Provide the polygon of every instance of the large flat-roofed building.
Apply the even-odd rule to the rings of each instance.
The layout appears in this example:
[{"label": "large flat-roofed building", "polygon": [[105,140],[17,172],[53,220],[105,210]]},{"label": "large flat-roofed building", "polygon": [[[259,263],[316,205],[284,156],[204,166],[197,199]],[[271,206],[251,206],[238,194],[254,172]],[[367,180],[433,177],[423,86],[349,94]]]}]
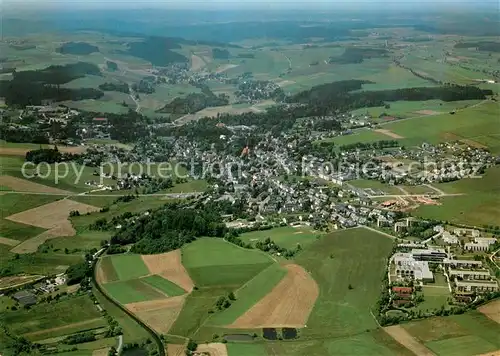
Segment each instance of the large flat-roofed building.
[{"label": "large flat-roofed building", "polygon": [[470,280],[489,280],[491,279],[491,275],[489,271],[487,270],[454,270],[450,268],[449,273],[448,273],[450,277],[459,277],[465,280],[465,279]]},{"label": "large flat-roofed building", "polygon": [[396,253],[393,260],[395,265],[396,273],[399,279],[405,279],[421,281],[430,281],[434,280],[433,274],[430,270],[427,261],[419,261],[415,260],[411,254],[407,253]]},{"label": "large flat-roofed building", "polygon": [[498,291],[498,285],[496,281],[481,281],[483,282],[475,281],[455,281],[457,292],[477,292],[481,293],[492,292]]},{"label": "large flat-roofed building", "polygon": [[445,259],[444,261],[443,259],[443,263],[451,267],[456,268],[478,268],[482,266],[482,262],[481,261],[469,260],[463,260]]},{"label": "large flat-roofed building", "polygon": [[431,261],[442,262],[446,257],[447,259],[447,254],[444,249],[412,249],[411,253],[414,259],[418,261]]},{"label": "large flat-roofed building", "polygon": [[491,245],[495,244],[496,240],[495,238],[484,238],[476,237],[473,242],[467,243],[464,245],[464,249],[468,251],[473,251],[484,252],[488,251]]}]

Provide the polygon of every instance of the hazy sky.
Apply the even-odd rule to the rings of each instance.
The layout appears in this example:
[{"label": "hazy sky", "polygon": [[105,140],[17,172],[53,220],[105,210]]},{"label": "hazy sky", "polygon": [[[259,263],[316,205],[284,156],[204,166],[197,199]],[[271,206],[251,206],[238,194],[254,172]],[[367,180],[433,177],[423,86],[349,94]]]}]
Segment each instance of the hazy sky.
[{"label": "hazy sky", "polygon": [[123,8],[128,7],[164,7],[187,8],[200,8],[229,7],[233,8],[252,7],[275,8],[312,8],[317,7],[322,8],[345,7],[353,9],[357,7],[361,9],[365,6],[373,7],[378,6],[382,7],[385,6],[421,9],[424,7],[433,7],[437,5],[445,6],[448,5],[451,7],[457,4],[475,6],[494,5],[498,6],[498,0],[343,0],[339,1],[335,0],[268,0],[158,0],[0,0],[0,6],[9,7],[49,7],[99,7],[118,6]]}]

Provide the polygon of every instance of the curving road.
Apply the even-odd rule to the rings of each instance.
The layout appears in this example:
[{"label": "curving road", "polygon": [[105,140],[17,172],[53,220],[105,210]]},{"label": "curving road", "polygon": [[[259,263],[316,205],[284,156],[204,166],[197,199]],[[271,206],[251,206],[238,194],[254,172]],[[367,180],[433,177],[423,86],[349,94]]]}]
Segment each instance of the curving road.
[{"label": "curving road", "polygon": [[[97,281],[96,276],[96,270],[95,265],[96,267],[97,262],[93,264],[92,269],[92,283],[95,287],[108,301],[116,306],[128,315],[149,333],[156,344],[159,352],[158,355],[161,356],[166,356],[165,347],[158,334],[143,322],[132,313],[120,304],[115,301],[112,297],[108,295],[106,291],[101,287]],[[119,348],[121,349],[123,345],[123,338],[121,337],[119,341]],[[119,350],[118,354],[121,352]]]}]

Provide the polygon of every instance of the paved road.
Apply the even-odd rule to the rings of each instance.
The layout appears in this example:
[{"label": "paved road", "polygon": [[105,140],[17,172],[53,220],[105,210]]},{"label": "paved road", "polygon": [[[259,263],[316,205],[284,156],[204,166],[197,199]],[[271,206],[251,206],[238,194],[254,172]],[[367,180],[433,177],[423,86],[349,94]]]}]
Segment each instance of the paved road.
[{"label": "paved road", "polygon": [[118,337],[118,341],[117,354],[120,355],[123,347],[123,335],[119,335]]},{"label": "paved road", "polygon": [[[2,191],[3,194],[18,194],[41,195],[48,195],[69,197],[76,196],[80,196],[103,197],[119,197],[125,195],[130,195],[130,193],[118,194],[87,194],[77,193],[73,194],[61,193],[47,193],[41,192],[19,191]],[[147,196],[149,197],[154,196],[168,198],[187,198],[193,196],[197,196],[203,194],[203,192],[189,192],[185,193],[164,193],[144,194],[140,194],[137,196]]]}]

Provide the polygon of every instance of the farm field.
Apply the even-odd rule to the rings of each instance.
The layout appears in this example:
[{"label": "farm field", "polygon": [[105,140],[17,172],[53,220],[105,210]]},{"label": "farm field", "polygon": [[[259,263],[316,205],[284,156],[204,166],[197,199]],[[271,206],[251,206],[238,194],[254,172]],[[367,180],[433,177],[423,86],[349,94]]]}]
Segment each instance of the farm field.
[{"label": "farm field", "polygon": [[[313,337],[341,337],[376,328],[377,325],[370,311],[375,304],[379,295],[381,282],[385,268],[385,262],[389,255],[392,248],[392,240],[381,234],[362,228],[356,228],[337,232],[324,236],[320,240],[303,251],[295,261],[307,270],[318,284],[319,288],[319,296],[307,322],[307,327],[301,331],[302,338]],[[364,261],[360,266],[359,261]]]},{"label": "farm field", "polygon": [[115,255],[110,257],[104,257],[106,258],[110,258],[115,271],[117,275],[119,281],[122,281],[136,278],[145,276],[149,274],[149,271],[143,261],[140,255],[132,254],[123,254],[119,255]]},{"label": "farm field", "polygon": [[[458,111],[453,115],[448,113],[437,115],[427,116],[401,121],[397,121],[383,126],[383,128],[403,137],[400,142],[404,145],[418,145],[423,142],[436,143],[450,141],[457,141],[466,140],[470,145],[473,140],[479,145],[488,147],[494,153],[500,152],[500,141],[497,128],[499,104],[495,102],[484,102],[486,103]],[[339,137],[332,139],[335,144],[342,145],[358,142],[370,142],[387,139],[387,136],[372,130],[362,130],[353,134]]]},{"label": "farm field", "polygon": [[500,341],[497,336],[500,331],[500,326],[496,323],[477,311],[472,311],[465,314],[446,317],[439,317],[403,324],[402,327],[420,342],[438,355],[457,355],[461,356],[482,354],[494,351],[500,349]]},{"label": "farm field", "polygon": [[103,287],[109,295],[116,299],[121,304],[126,304],[154,300],[158,300],[166,297],[167,296],[154,288],[142,279],[133,279],[124,281],[108,283],[103,285]]},{"label": "farm field", "polygon": [[301,226],[293,227],[288,226],[284,227],[280,227],[269,230],[254,231],[242,234],[240,237],[245,243],[249,243],[253,245],[258,241],[262,242],[267,238],[269,238],[280,246],[289,249],[295,249],[298,243],[303,247],[307,246],[314,242],[321,233],[315,231],[311,228],[306,226]]},{"label": "farm field", "polygon": [[339,337],[330,339],[327,338],[314,340],[303,340],[269,343],[265,345],[268,355],[283,355],[292,356],[313,355],[317,356],[356,355],[367,355],[390,356],[396,355],[407,356],[415,355],[393,339],[380,329],[363,332],[352,336]]},{"label": "farm field", "polygon": [[221,326],[233,324],[237,319],[256,304],[270,292],[285,276],[287,272],[284,268],[277,264],[272,264],[267,268],[253,278],[235,292],[236,299],[229,308],[216,314],[209,320],[208,324]]},{"label": "farm field", "polygon": [[267,356],[268,354],[264,345],[258,344],[233,343],[232,343],[228,343],[226,344],[228,356]]},{"label": "farm field", "polygon": [[496,166],[488,169],[483,177],[478,179],[464,179],[459,181],[448,183],[443,183],[435,186],[447,193],[463,193],[466,195],[441,198],[442,206],[421,206],[413,212],[413,215],[420,216],[424,218],[433,218],[458,223],[464,223],[476,226],[489,225],[499,225],[500,208],[498,204],[498,195],[500,191],[500,167]]},{"label": "farm field", "polygon": [[148,284],[154,288],[159,290],[165,294],[170,297],[178,296],[182,295],[186,293],[186,291],[174,283],[158,275],[154,275],[142,278],[141,281]]},{"label": "farm field", "polygon": [[228,285],[239,286],[252,278],[267,267],[273,262],[270,256],[260,251],[255,250],[249,251],[227,242],[221,239],[213,238],[202,238],[182,247],[182,262],[196,285],[200,287]]},{"label": "farm field", "polygon": [[3,314],[3,320],[11,332],[17,335],[23,335],[31,340],[41,340],[73,333],[78,331],[96,329],[107,325],[107,323],[101,315],[91,300],[86,296],[80,296],[76,297],[72,297],[48,304],[47,303],[34,306],[28,310],[19,310],[15,312],[10,311]]}]

